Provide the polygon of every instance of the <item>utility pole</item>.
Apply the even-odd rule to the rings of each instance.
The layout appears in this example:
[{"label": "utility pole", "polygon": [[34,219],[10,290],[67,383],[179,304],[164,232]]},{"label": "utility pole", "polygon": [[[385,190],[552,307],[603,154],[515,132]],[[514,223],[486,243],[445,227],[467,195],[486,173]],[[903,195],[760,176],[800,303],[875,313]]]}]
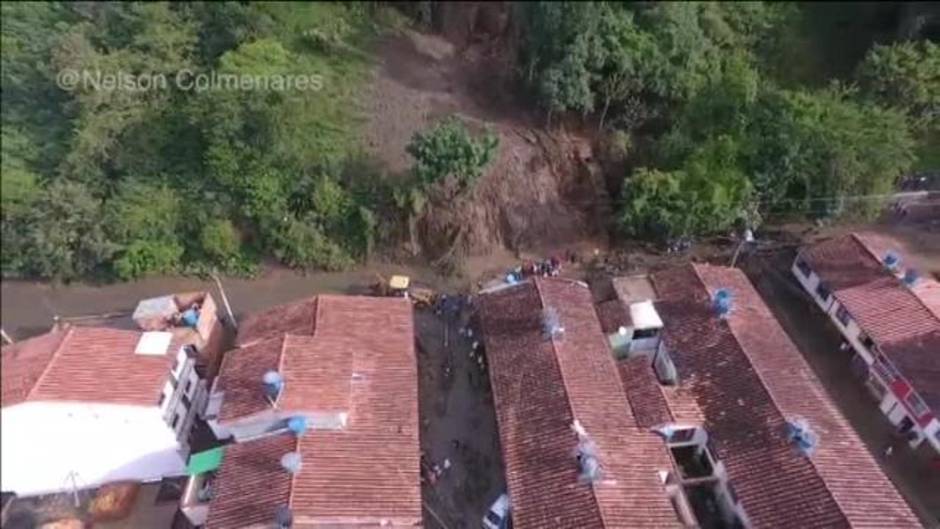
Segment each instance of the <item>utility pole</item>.
[{"label": "utility pole", "polygon": [[237,323],[230,305],[221,282],[218,276],[213,272],[211,276],[215,282],[219,291],[226,309],[228,315],[233,327],[237,329]]},{"label": "utility pole", "polygon": [[745,244],[749,243],[754,242],[754,238],[752,233],[750,229],[746,229],[741,241],[738,245],[734,253],[730,266],[733,269],[741,251]]}]

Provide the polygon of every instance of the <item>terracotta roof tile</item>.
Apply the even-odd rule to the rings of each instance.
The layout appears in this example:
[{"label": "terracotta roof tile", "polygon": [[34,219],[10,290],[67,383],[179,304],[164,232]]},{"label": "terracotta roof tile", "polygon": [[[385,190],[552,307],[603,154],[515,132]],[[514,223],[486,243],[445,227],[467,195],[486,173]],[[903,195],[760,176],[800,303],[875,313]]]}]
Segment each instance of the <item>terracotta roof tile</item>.
[{"label": "terracotta roof tile", "polygon": [[237,346],[244,347],[262,340],[279,337],[285,334],[304,335],[313,335],[316,322],[314,315],[317,309],[317,298],[310,298],[301,301],[284,304],[270,308],[264,311],[248,315],[239,322],[239,328],[237,338]]},{"label": "terracotta roof tile", "polygon": [[[486,347],[515,526],[522,528],[615,527],[676,527],[680,525],[656,472],[673,468],[660,438],[638,427],[623,392],[614,361],[596,315],[588,288],[578,283],[560,279],[537,279],[481,296],[480,317]],[[570,425],[577,418],[597,445],[605,478],[593,485],[581,483],[574,453],[578,440]],[[545,307],[555,307],[565,331],[563,338],[548,340],[542,334],[542,314]]]},{"label": "terracotta roof tile", "polygon": [[[680,384],[692,390],[705,417],[705,426],[753,527],[889,527],[921,527],[912,513],[860,439],[825,393],[800,354],[741,271],[732,268],[692,265],[656,274],[653,279],[661,298],[657,305],[667,324],[664,336],[680,376]],[[806,418],[820,439],[813,457],[805,458],[790,446],[784,435],[785,419],[798,416]],[[732,289],[733,307],[728,319],[720,320],[711,309],[710,297],[720,288]],[[848,453],[853,458],[851,466],[844,463]]]},{"label": "terracotta roof tile", "polygon": [[[417,372],[415,360],[411,303],[404,299],[336,296],[319,296],[313,314],[317,320],[313,337],[288,334],[229,354],[234,358],[248,351],[253,355],[231,363],[227,360],[218,379],[225,382],[224,410],[231,389],[244,384],[244,391],[258,396],[264,367],[252,367],[246,376],[242,372],[254,363],[280,365],[285,378],[285,389],[279,407],[285,410],[325,409],[345,405],[349,412],[346,429],[333,431],[309,430],[297,443],[303,459],[302,469],[288,486],[289,502],[298,526],[333,526],[338,525],[377,526],[382,519],[400,525],[417,525],[421,520],[417,394]],[[234,523],[239,517],[231,514],[248,502],[258,517],[268,519],[279,500],[259,490],[257,499],[249,490],[240,494],[213,499],[210,505],[210,527],[240,528],[249,525]],[[242,466],[239,454],[255,454],[250,447],[260,442],[275,443],[266,439],[246,442],[241,452],[227,454],[223,467]],[[266,464],[278,467],[281,453],[268,453]]]},{"label": "terracotta roof tile", "polygon": [[[20,382],[14,384],[13,403],[24,400],[49,401],[72,401],[145,406],[156,406],[179,347],[178,342],[172,342],[163,356],[151,356],[134,354],[143,332],[91,327],[72,327],[63,334],[56,333],[24,343],[16,359],[7,357],[6,348],[3,354],[4,386],[8,377],[23,373]],[[46,363],[40,376],[35,378],[38,366]],[[24,397],[23,391],[32,382],[32,387]],[[51,357],[48,352],[54,347]]]},{"label": "terracotta roof tile", "polygon": [[3,347],[0,351],[2,355],[2,366],[0,384],[0,404],[4,407],[24,402],[37,383],[67,334],[67,330],[61,330],[48,333]]},{"label": "terracotta roof tile", "polygon": [[643,356],[639,356],[628,359],[617,361],[618,370],[632,411],[638,425],[642,428],[650,428],[674,421],[668,405],[648,358]]},{"label": "terracotta roof tile", "polygon": [[[244,443],[227,445],[224,460],[212,484],[212,497],[205,529],[230,529],[256,526],[273,528],[277,507],[289,505],[291,476],[279,463],[284,454],[296,450],[297,439],[290,435],[276,435]],[[310,464],[306,461],[302,461],[302,466]]]},{"label": "terracotta roof tile", "polygon": [[223,423],[240,419],[268,409],[271,406],[263,391],[262,377],[268,371],[279,369],[284,340],[284,336],[255,341],[250,346],[229,350],[223,357],[219,375],[216,379],[214,391],[224,392],[224,396],[218,416],[219,423]]},{"label": "terracotta roof tile", "polygon": [[614,299],[596,304],[596,308],[597,316],[602,329],[607,334],[616,333],[622,327],[632,328],[631,314],[629,310],[621,300]]},{"label": "terracotta roof tile", "polygon": [[823,279],[830,291],[835,291],[863,284],[884,277],[885,270],[883,264],[877,259],[855,238],[851,236],[845,236],[827,240],[805,248],[800,254],[818,276]]}]

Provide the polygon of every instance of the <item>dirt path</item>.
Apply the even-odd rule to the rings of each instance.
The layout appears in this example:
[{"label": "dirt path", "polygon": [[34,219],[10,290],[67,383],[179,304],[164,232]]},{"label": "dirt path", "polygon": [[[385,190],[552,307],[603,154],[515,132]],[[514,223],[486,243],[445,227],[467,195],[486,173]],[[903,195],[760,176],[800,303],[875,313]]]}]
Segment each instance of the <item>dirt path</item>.
[{"label": "dirt path", "polygon": [[421,419],[421,445],[425,463],[423,475],[435,465],[443,468],[447,460],[451,464],[435,482],[425,482],[423,489],[425,508],[425,528],[456,529],[478,527],[486,508],[505,488],[501,454],[488,375],[470,355],[475,338],[461,336],[459,330],[466,324],[468,313],[456,316],[445,313],[439,316],[428,310],[416,311],[416,329],[419,348],[419,408]]}]

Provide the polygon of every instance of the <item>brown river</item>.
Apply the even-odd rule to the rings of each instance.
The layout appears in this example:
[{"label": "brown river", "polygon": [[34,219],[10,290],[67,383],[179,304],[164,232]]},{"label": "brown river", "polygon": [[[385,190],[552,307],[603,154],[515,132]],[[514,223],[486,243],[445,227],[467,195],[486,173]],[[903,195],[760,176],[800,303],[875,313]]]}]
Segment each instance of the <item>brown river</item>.
[{"label": "brown river", "polygon": [[[134,282],[99,285],[80,283],[61,285],[33,281],[13,280],[0,282],[0,321],[4,330],[15,339],[21,339],[44,332],[52,326],[54,316],[66,318],[117,312],[132,312],[140,299],[172,293],[199,290],[211,291],[221,306],[222,302],[213,280],[187,277],[154,277]],[[320,293],[338,293],[359,294],[368,292],[369,286],[377,280],[376,274],[404,274],[435,288],[454,291],[458,284],[455,280],[443,278],[427,268],[392,265],[375,265],[351,271],[331,273],[321,272],[304,274],[282,269],[274,269],[255,279],[222,278],[222,283],[235,316]]]}]

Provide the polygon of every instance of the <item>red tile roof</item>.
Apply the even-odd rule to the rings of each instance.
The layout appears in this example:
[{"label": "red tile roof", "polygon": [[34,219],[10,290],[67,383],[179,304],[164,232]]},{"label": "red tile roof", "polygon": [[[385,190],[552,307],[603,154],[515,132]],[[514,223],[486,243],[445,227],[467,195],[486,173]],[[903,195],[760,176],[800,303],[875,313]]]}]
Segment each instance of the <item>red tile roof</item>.
[{"label": "red tile roof", "polygon": [[[901,247],[898,242],[884,236],[870,233],[856,233],[823,242],[805,249],[802,253],[814,271],[831,290],[836,299],[889,359],[934,411],[940,412],[940,377],[934,375],[940,371],[940,283],[929,277],[921,277],[911,289],[883,266],[880,257]],[[843,280],[848,276],[854,277],[852,282]]]},{"label": "red tile roof", "polygon": [[[8,355],[7,349],[3,349],[3,386],[7,385],[9,378],[23,377],[11,382],[13,390],[8,394],[4,388],[4,406],[26,400],[39,401],[70,401],[147,406],[157,406],[162,389],[167,379],[179,345],[173,341],[164,356],[151,356],[135,354],[136,346],[143,333],[136,331],[89,327],[73,327],[63,332],[55,332],[20,344]],[[43,366],[38,378],[39,366]]]},{"label": "red tile roof", "polygon": [[[621,527],[679,527],[679,522],[657,473],[673,467],[660,438],[637,425],[623,392],[614,361],[596,315],[589,290],[585,285],[557,278],[531,280],[515,286],[480,296],[480,318],[487,352],[514,524],[518,528]],[[578,441],[571,427],[577,418],[597,445],[605,477],[594,485],[578,482],[579,469],[574,454]],[[548,306],[556,309],[565,332],[562,338],[548,340],[542,333],[542,313]]]},{"label": "red tile roof", "polygon": [[[285,454],[296,450],[297,440],[293,435],[275,435],[244,443],[236,443],[227,446],[223,462],[211,486],[213,495],[210,504],[210,513],[204,529],[230,529],[256,526],[273,527],[278,506],[289,506],[291,483],[291,476],[280,464],[281,457]],[[302,466],[309,465],[310,461],[302,461]]]},{"label": "red tile roof", "polygon": [[627,398],[639,427],[646,428],[652,428],[659,425],[672,422],[673,418],[668,404],[653,370],[648,357],[642,356],[617,361],[618,370],[625,389]]},{"label": "red tile roof", "polygon": [[[660,297],[657,306],[667,324],[664,338],[677,367],[681,385],[691,389],[705,418],[705,426],[753,527],[776,528],[846,527],[895,528],[920,527],[918,521],[850,425],[827,396],[805,361],[741,271],[704,265],[691,265],[655,274],[653,280]],[[819,437],[816,453],[810,459],[799,454],[788,442],[783,431],[786,418],[805,417]],[[731,289],[734,307],[726,320],[719,319],[710,307],[710,298],[720,288]]]},{"label": "red tile roof", "polygon": [[629,309],[620,299],[614,299],[596,304],[596,308],[597,316],[602,329],[607,334],[612,334],[617,332],[622,327],[632,328],[632,321]]},{"label": "red tile roof", "polygon": [[284,336],[255,341],[247,347],[237,348],[227,352],[223,357],[219,375],[216,379],[213,390],[224,393],[222,405],[218,415],[218,422],[223,423],[240,419],[269,409],[271,405],[263,392],[262,377],[268,371],[279,369],[284,341]]},{"label": "red tile roof", "polygon": [[[262,360],[257,363],[272,364],[271,356],[278,356],[286,385],[279,406],[282,410],[324,409],[344,405],[350,415],[345,429],[333,431],[309,431],[298,441],[304,467],[287,486],[289,503],[297,525],[329,526],[358,524],[372,527],[384,520],[400,525],[420,525],[421,519],[417,394],[417,377],[411,304],[405,299],[337,296],[318,296],[313,316],[316,320],[313,337],[288,335],[229,353],[234,358],[247,351]],[[272,520],[276,500],[261,490],[255,493],[236,488],[239,492],[214,497],[211,503],[208,528],[244,528],[252,522],[236,523],[240,518]],[[261,367],[244,374],[255,358],[247,357],[241,361],[224,363],[219,379],[226,385],[223,409],[238,381],[244,381],[245,391],[260,394]],[[258,480],[247,475],[263,465],[242,462],[240,454],[253,454],[252,446],[260,442],[277,443],[267,438],[243,443],[236,453],[227,452],[223,468],[234,467],[226,480]],[[265,465],[278,468],[282,452],[268,454]],[[286,481],[286,472],[282,471],[278,480]],[[235,368],[238,376],[228,378]],[[303,328],[314,328],[313,321]],[[243,512],[250,508],[251,517]]]},{"label": "red tile roof", "polygon": [[38,382],[41,376],[51,361],[53,356],[68,333],[63,330],[48,333],[3,347],[0,351],[3,366],[0,370],[0,406],[5,407],[24,402]]},{"label": "red tile roof", "polygon": [[237,346],[244,347],[265,339],[280,337],[285,334],[304,335],[313,335],[316,322],[315,316],[317,304],[317,298],[310,298],[301,301],[279,305],[261,312],[255,313],[247,316],[240,321],[237,338]]},{"label": "red tile roof", "polygon": [[825,281],[827,287],[834,292],[842,289],[864,284],[876,280],[885,276],[885,269],[880,257],[876,258],[856,237],[849,235],[830,239],[803,249],[800,254],[816,274]]}]

